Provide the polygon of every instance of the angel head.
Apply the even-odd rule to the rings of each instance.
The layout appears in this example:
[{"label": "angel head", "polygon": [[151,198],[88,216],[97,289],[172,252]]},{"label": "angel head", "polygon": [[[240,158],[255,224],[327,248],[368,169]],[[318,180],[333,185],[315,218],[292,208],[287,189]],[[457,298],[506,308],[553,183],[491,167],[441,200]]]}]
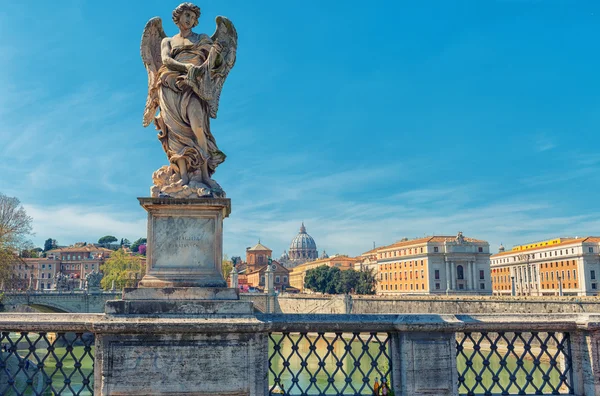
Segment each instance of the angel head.
[{"label": "angel head", "polygon": [[200,8],[197,6],[189,2],[185,2],[176,7],[172,14],[172,18],[175,24],[179,27],[183,27],[187,29],[190,29],[198,25],[198,21],[201,14]]}]

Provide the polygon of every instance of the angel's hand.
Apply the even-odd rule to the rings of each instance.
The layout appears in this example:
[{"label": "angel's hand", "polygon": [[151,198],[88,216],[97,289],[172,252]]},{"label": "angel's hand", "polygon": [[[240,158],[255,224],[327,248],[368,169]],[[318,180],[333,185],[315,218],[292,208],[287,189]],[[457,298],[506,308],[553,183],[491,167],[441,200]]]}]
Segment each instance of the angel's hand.
[{"label": "angel's hand", "polygon": [[213,45],[213,47],[218,55],[219,54],[222,52],[223,48],[223,47],[220,43],[216,42]]},{"label": "angel's hand", "polygon": [[187,82],[187,76],[178,76],[175,83],[177,87],[181,90],[182,90],[188,85]]},{"label": "angel's hand", "polygon": [[189,72],[194,66],[194,65],[190,63],[186,63],[185,66],[187,71]]}]

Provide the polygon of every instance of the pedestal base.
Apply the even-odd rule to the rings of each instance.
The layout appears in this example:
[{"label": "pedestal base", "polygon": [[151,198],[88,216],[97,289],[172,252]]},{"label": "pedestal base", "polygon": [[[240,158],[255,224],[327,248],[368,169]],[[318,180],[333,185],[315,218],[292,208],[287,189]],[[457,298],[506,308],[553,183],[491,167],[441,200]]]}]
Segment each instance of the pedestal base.
[{"label": "pedestal base", "polygon": [[152,288],[124,289],[122,300],[107,301],[104,312],[108,315],[157,316],[173,316],[216,317],[223,318],[252,316],[254,312],[253,302],[239,301],[238,290],[231,288]]},{"label": "pedestal base", "polygon": [[268,394],[268,353],[268,337],[262,333],[184,334],[174,332],[166,334],[133,334],[103,335],[96,338],[96,350],[102,352],[96,355],[96,362],[100,367],[95,378],[95,395],[159,395],[238,396],[263,396]]},{"label": "pedestal base", "polygon": [[184,199],[166,198],[137,198],[148,214],[147,272],[139,284],[139,288],[200,287],[225,287],[226,283],[221,272],[222,256],[223,219],[229,215],[231,208],[230,200],[222,198]]}]

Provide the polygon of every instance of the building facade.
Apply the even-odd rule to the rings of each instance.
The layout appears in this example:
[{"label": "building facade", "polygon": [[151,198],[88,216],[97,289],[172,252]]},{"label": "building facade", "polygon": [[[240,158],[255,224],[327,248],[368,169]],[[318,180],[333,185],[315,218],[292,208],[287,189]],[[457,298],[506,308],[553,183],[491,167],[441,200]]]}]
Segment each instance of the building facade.
[{"label": "building facade", "polygon": [[272,253],[271,249],[261,244],[259,239],[257,244],[253,246],[246,249],[246,261],[245,265],[247,269],[246,274],[253,272],[266,265],[271,257]]},{"label": "building facade", "polygon": [[88,274],[94,271],[101,272],[101,265],[113,252],[113,250],[101,247],[97,247],[93,245],[76,245],[74,246],[54,249],[47,252],[47,258],[57,260],[61,263],[57,270],[71,279],[75,287],[83,288],[85,279]]},{"label": "building facade", "polygon": [[12,265],[11,277],[9,284],[5,285],[5,289],[16,290],[46,290],[55,288],[55,276],[60,267],[60,261],[55,259],[43,258],[19,258]]},{"label": "building facade", "polygon": [[289,279],[289,270],[276,261],[272,261],[271,264],[268,264],[254,271],[247,274],[247,281],[249,286],[262,290],[265,288],[265,273],[269,265],[271,265],[273,270],[274,288],[277,291],[284,291],[290,286]]},{"label": "building facade", "polygon": [[335,255],[333,256],[308,262],[294,267],[290,272],[290,285],[294,288],[304,292],[304,281],[308,270],[324,265],[332,267],[337,267],[343,270],[354,269],[355,263],[361,260],[360,259],[343,255]]},{"label": "building facade", "polygon": [[[492,294],[492,285],[490,271],[490,261],[489,242],[465,237],[460,231],[457,236],[437,236],[421,238],[412,240],[404,239],[394,244],[376,249],[378,271],[377,276],[378,283],[377,288],[378,294],[457,294],[488,295]],[[372,255],[372,251],[367,252],[367,256]]]},{"label": "building facade", "polygon": [[598,291],[600,274],[600,237],[564,237],[516,246],[507,252],[502,246],[499,252],[491,257],[491,263],[493,290],[495,295],[542,296],[569,295],[574,296],[596,295]]}]

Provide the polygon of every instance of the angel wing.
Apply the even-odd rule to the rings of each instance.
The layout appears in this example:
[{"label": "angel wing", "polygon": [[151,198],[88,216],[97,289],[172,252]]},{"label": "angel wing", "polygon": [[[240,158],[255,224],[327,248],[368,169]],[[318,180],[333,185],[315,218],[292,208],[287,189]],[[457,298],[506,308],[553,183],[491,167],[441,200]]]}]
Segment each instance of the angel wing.
[{"label": "angel wing", "polygon": [[213,91],[211,97],[208,101],[211,117],[216,119],[218,110],[221,91],[228,74],[235,64],[238,38],[236,29],[232,22],[227,17],[218,16],[216,19],[216,28],[215,32],[211,37],[214,43],[220,44],[223,48],[220,55],[220,59],[216,60],[221,64],[216,64],[214,69],[211,71],[213,83],[212,86]]},{"label": "angel wing", "polygon": [[144,28],[142,36],[140,52],[143,62],[148,74],[148,94],[143,116],[143,126],[146,127],[153,121],[159,104],[158,97],[158,90],[155,83],[158,70],[162,64],[161,53],[161,42],[166,36],[162,26],[162,20],[158,17],[154,17],[148,21]]},{"label": "angel wing", "polygon": [[[211,36],[212,46],[207,59],[201,66],[190,69],[187,76],[187,83],[194,91],[197,95],[208,103],[210,118],[216,118],[218,110],[221,91],[227,76],[235,64],[237,47],[237,32],[232,22],[225,17],[219,16],[216,20],[217,25],[215,33]],[[215,46],[216,44],[220,45],[222,49],[220,53],[218,53]]]}]

